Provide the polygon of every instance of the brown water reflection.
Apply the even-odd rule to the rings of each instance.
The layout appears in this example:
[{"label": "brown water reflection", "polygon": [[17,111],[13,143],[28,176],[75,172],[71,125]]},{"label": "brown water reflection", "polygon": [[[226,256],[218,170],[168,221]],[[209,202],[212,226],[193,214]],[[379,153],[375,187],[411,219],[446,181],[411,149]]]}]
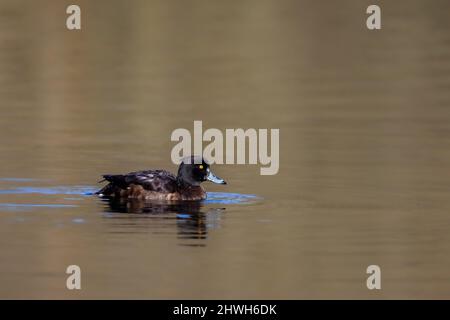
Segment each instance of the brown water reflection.
[{"label": "brown water reflection", "polygon": [[[119,219],[119,223],[114,222],[114,226],[121,232],[127,232],[134,233],[141,229],[145,232],[165,233],[160,228],[168,228],[170,234],[175,225],[177,232],[178,238],[185,240],[190,239],[200,240],[208,238],[208,229],[219,227],[220,217],[225,208],[206,208],[202,202],[197,202],[161,203],[157,203],[132,199],[133,200],[115,199],[104,199],[106,216],[109,219]],[[183,241],[180,245],[206,246],[205,242],[188,243],[187,241]],[[120,213],[119,215],[110,213]]]},{"label": "brown water reflection", "polygon": [[[356,0],[332,1],[122,1],[116,0],[76,1],[82,7],[82,32],[65,30],[65,10],[70,1],[50,0],[1,0],[0,11],[0,178],[24,178],[33,180],[0,180],[0,298],[448,298],[450,294],[450,217],[450,169],[450,38],[449,1],[441,0],[376,1],[382,8],[382,31],[370,31],[365,28],[366,8],[372,2]],[[201,120],[207,128],[280,128],[280,172],[274,176],[259,176],[259,166],[216,166],[215,171],[229,183],[226,187],[206,185],[206,190],[258,195],[264,200],[247,204],[205,205],[184,220],[177,212],[140,214],[130,213],[83,193],[3,192],[19,188],[44,188],[86,186],[95,190],[100,174],[159,168],[176,171],[170,160],[170,133],[176,128],[192,128],[193,120]],[[70,264],[79,264],[83,273],[82,291],[76,292],[65,290],[66,268]],[[370,263],[382,266],[382,291],[367,291],[365,269]],[[225,207],[224,211],[210,213],[215,207]]]}]

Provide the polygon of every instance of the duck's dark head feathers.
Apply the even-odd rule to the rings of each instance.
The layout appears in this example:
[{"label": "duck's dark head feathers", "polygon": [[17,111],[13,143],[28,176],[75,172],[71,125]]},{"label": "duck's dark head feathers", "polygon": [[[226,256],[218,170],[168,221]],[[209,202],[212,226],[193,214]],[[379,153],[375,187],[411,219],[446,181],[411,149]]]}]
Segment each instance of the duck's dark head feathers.
[{"label": "duck's dark head feathers", "polygon": [[191,157],[184,158],[181,163],[178,170],[177,180],[179,183],[186,184],[192,186],[199,186],[203,182],[208,180],[215,183],[220,184],[226,184],[226,182],[211,172],[209,163],[203,158],[198,156],[189,156]]}]

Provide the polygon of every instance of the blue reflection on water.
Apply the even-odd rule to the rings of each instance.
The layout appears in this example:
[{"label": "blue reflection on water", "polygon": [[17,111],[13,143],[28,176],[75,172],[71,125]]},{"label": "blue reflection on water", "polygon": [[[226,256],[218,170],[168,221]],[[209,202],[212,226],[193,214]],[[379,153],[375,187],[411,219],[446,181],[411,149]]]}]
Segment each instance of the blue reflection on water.
[{"label": "blue reflection on water", "polygon": [[[89,196],[94,195],[98,188],[90,186],[66,186],[44,187],[36,187],[24,186],[7,189],[0,189],[0,195],[23,194],[59,195],[68,195]],[[253,203],[262,199],[254,194],[227,193],[223,192],[207,192],[207,199],[201,202],[203,205],[212,204],[220,204],[227,205],[246,204]],[[56,204],[46,203],[42,204],[28,203],[0,203],[0,209],[17,210],[28,208],[28,209],[37,208],[68,208],[79,207],[75,204]],[[79,201],[83,198],[78,198],[62,197],[63,199],[73,201]],[[18,179],[21,181],[28,181],[25,179]],[[185,218],[185,216],[180,216],[180,218]],[[12,178],[2,178],[5,179],[14,179]]]},{"label": "blue reflection on water", "polygon": [[[55,187],[18,187],[11,189],[0,189],[0,194],[33,194],[31,193],[49,195],[83,195],[85,196],[94,195],[97,188],[89,186],[57,186]],[[258,196],[251,194],[229,193],[223,192],[207,192],[207,199],[203,202],[206,204],[236,204],[252,202],[256,201],[260,199]]]},{"label": "blue reflection on water", "polygon": [[63,194],[66,195],[92,195],[97,189],[92,187],[84,186],[75,186],[71,187],[59,186],[57,187],[19,187],[11,189],[6,189],[0,190],[0,194],[29,194],[33,193],[51,195]]},{"label": "blue reflection on water", "polygon": [[64,204],[29,204],[11,203],[0,203],[0,209],[1,207],[10,208],[18,208],[22,207],[29,208],[37,208],[41,207],[50,208],[62,208],[73,207],[77,207],[76,205]]},{"label": "blue reflection on water", "polygon": [[256,195],[250,194],[230,193],[218,192],[207,192],[207,199],[203,201],[206,204],[240,204],[256,202],[257,201],[262,199]]},{"label": "blue reflection on water", "polygon": [[0,181],[15,182],[27,182],[36,181],[36,179],[26,178],[0,178]]}]

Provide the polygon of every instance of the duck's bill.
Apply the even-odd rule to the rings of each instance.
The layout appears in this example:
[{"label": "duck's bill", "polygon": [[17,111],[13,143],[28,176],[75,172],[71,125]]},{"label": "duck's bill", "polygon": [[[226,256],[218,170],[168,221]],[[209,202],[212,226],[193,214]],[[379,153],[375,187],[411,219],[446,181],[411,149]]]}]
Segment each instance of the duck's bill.
[{"label": "duck's bill", "polygon": [[213,174],[210,170],[206,178],[206,179],[214,183],[219,184],[226,184],[226,182],[222,179]]}]

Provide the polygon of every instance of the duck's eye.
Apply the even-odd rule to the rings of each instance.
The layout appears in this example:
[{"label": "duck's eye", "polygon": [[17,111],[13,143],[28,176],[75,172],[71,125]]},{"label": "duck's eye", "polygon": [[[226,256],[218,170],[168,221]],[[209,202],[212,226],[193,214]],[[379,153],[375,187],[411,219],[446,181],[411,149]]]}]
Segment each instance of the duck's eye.
[{"label": "duck's eye", "polygon": [[199,165],[198,168],[202,170],[204,167],[203,165]]}]

